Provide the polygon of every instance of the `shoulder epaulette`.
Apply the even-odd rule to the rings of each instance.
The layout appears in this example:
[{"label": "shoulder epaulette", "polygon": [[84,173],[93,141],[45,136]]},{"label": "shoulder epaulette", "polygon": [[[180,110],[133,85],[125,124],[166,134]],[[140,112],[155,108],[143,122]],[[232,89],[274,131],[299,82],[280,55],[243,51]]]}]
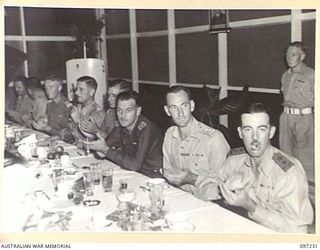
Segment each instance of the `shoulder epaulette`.
[{"label": "shoulder epaulette", "polygon": [[279,152],[275,152],[277,153],[274,153],[272,158],[283,171],[286,172],[295,165],[294,164],[294,163],[287,158],[286,156]]},{"label": "shoulder epaulette", "polygon": [[230,150],[227,156],[230,157],[228,156],[236,155],[245,154],[246,152],[245,148],[243,147],[237,147],[239,148],[234,148]]},{"label": "shoulder epaulette", "polygon": [[141,121],[138,126],[138,130],[140,131],[147,126],[147,123],[145,121]]},{"label": "shoulder epaulette", "polygon": [[215,134],[216,130],[213,128],[206,126],[202,126],[200,123],[199,127],[200,131],[205,134],[211,136],[213,136]]}]

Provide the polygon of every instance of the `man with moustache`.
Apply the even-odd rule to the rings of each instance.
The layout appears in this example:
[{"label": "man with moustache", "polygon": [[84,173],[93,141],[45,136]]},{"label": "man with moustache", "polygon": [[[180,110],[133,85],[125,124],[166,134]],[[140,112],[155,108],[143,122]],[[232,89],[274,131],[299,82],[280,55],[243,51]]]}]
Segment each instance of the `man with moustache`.
[{"label": "man with moustache", "polygon": [[244,141],[245,150],[238,151],[227,159],[220,174],[222,181],[220,185],[220,189],[226,203],[233,206],[244,208],[247,212],[249,218],[261,224],[278,232],[297,233],[307,233],[307,225],[312,223],[313,219],[313,210],[308,195],[308,186],[306,174],[300,162],[296,159],[282,152],[271,145],[270,141],[274,135],[276,128],[270,124],[270,117],[263,105],[259,103],[253,103],[241,116],[241,125],[238,129],[239,136]]},{"label": "man with moustache", "polygon": [[282,76],[281,81],[281,90],[283,94],[284,100],[283,104],[284,108],[280,118],[279,135],[280,149],[284,152],[297,158],[302,164],[306,172],[309,183],[310,195],[314,203],[315,164],[314,159],[314,96],[315,74],[313,69],[304,65],[304,60],[306,56],[306,49],[302,42],[293,42],[288,45],[286,51],[286,61],[289,68]]},{"label": "man with moustache", "polygon": [[75,94],[77,101],[77,106],[72,106],[70,115],[71,119],[70,127],[71,127],[73,137],[75,138],[76,143],[79,147],[83,147],[82,142],[85,139],[95,139],[95,135],[98,131],[98,128],[102,125],[105,115],[101,107],[95,102],[94,97],[95,93],[97,89],[97,83],[95,79],[89,76],[83,76],[77,79],[77,86]]},{"label": "man with moustache", "polygon": [[[169,128],[166,133],[163,145],[163,165],[164,177],[173,185],[193,194],[197,197],[204,200],[212,200],[219,199],[218,188],[219,179],[218,174],[225,160],[230,148],[226,140],[221,132],[198,121],[193,117],[192,113],[195,107],[195,103],[191,98],[190,90],[182,86],[177,85],[169,88],[166,94],[166,104],[164,107],[166,114],[171,117],[175,125]],[[215,176],[217,180],[209,185],[203,186],[200,190],[199,185],[208,175]]]},{"label": "man with moustache", "polygon": [[150,177],[162,177],[162,159],[161,148],[163,139],[161,131],[154,124],[141,114],[142,108],[140,104],[138,93],[131,90],[118,94],[116,101],[116,108],[117,118],[120,126],[115,127],[109,134],[106,140],[102,139],[93,142],[89,142],[89,148],[99,153],[99,156],[102,156],[125,169],[139,172]]}]

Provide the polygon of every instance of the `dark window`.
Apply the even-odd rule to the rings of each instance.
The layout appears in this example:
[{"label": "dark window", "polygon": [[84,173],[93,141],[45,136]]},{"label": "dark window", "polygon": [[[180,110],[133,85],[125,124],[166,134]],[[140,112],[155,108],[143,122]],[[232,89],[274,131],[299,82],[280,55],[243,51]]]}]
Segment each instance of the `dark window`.
[{"label": "dark window", "polygon": [[205,81],[211,84],[218,84],[218,49],[217,36],[210,36],[208,32],[203,32],[199,33],[178,35],[177,34],[176,39],[177,80],[178,82],[195,83],[199,83]]},{"label": "dark window", "polygon": [[302,40],[307,49],[307,55],[305,61],[307,65],[313,68],[315,68],[315,20],[310,20],[312,21],[306,21],[302,23]]},{"label": "dark window", "polygon": [[79,9],[55,8],[28,8],[30,7],[24,9],[25,14],[26,32],[27,35],[44,35],[61,36],[59,35],[67,36],[71,36],[71,26],[76,25],[80,27],[91,27],[95,20],[95,13],[94,9],[85,9],[77,8]]},{"label": "dark window", "polygon": [[138,32],[150,31],[165,30],[167,29],[167,11],[165,10],[136,10],[137,31]]},{"label": "dark window", "polygon": [[19,9],[18,7],[5,7],[5,35],[21,35],[20,14]]},{"label": "dark window", "polygon": [[106,21],[106,33],[109,34],[116,34],[129,33],[129,12],[127,9],[121,10],[123,9],[107,9],[106,11],[105,9]]},{"label": "dark window", "polygon": [[236,21],[247,20],[252,19],[269,17],[285,15],[289,15],[291,14],[291,10],[230,10],[230,21]]},{"label": "dark window", "polygon": [[108,68],[108,77],[125,78],[132,78],[131,71],[131,61],[130,40],[128,39],[109,39],[111,40],[107,40],[107,46]]},{"label": "dark window", "polygon": [[72,59],[74,43],[72,42],[27,42],[28,59],[29,75],[36,76],[41,78],[45,78],[46,76],[54,74],[59,76],[65,79],[66,75],[66,61]]},{"label": "dark window", "polygon": [[167,36],[160,36],[162,37],[142,38],[138,38],[138,57],[139,79],[142,80],[158,81],[162,81],[169,82],[168,50],[168,43]]},{"label": "dark window", "polygon": [[247,84],[253,87],[270,88],[279,88],[281,75],[286,69],[284,57],[284,51],[287,45],[290,41],[290,24],[283,25],[276,25],[264,27],[233,29],[228,35],[228,78],[229,85],[236,86],[242,86]]},{"label": "dark window", "polygon": [[192,26],[207,25],[209,22],[209,14],[208,10],[175,10],[175,24],[176,28],[180,28],[185,27]]}]

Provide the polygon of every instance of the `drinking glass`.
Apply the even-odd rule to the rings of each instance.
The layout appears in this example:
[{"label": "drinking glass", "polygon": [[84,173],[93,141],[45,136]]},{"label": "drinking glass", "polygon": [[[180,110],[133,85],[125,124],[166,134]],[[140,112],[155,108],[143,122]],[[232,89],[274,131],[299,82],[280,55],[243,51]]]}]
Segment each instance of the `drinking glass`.
[{"label": "drinking glass", "polygon": [[100,163],[91,163],[91,170],[93,174],[94,181],[94,185],[100,185],[101,179],[102,174],[101,165]]},{"label": "drinking glass", "polygon": [[103,188],[105,192],[110,192],[112,191],[113,181],[113,169],[111,168],[104,168],[102,171],[102,182]]},{"label": "drinking glass", "polygon": [[87,171],[89,172],[85,172],[83,173],[85,188],[87,197],[88,196],[92,196],[94,193],[93,194],[94,185],[94,181],[93,177],[92,172],[91,172]]}]

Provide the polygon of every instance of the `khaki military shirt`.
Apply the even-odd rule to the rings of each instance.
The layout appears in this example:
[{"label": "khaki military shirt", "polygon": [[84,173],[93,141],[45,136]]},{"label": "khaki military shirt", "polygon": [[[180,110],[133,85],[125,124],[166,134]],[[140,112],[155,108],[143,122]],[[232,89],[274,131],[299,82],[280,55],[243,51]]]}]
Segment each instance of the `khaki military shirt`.
[{"label": "khaki military shirt", "polygon": [[282,75],[281,82],[281,90],[284,97],[284,101],[283,105],[288,107],[301,108],[299,109],[310,107],[314,107],[314,88],[315,82],[314,71],[312,68],[308,67],[303,63],[299,72],[293,72],[290,68]]},{"label": "khaki military shirt", "polygon": [[305,172],[299,161],[292,157],[287,155],[270,145],[265,154],[259,168],[254,171],[248,154],[244,151],[228,158],[224,165],[221,176],[225,181],[235,175],[239,174],[243,176],[243,180],[248,183],[245,188],[248,193],[250,198],[256,203],[256,210],[252,213],[248,213],[249,217],[259,223],[278,232],[303,233],[307,233],[307,224],[311,224],[313,220],[313,210],[308,197],[308,186]]},{"label": "khaki military shirt", "polygon": [[105,117],[102,123],[100,128],[99,129],[98,133],[102,138],[106,138],[108,134],[112,131],[114,127],[119,126],[119,124],[116,118],[116,114],[115,109],[108,109],[105,114]]},{"label": "khaki military shirt", "polygon": [[[180,137],[177,125],[173,126],[168,129],[165,135],[163,146],[163,166],[164,176],[169,181],[177,178],[176,174],[182,171],[182,169],[188,170],[198,176],[195,185],[187,184],[181,186],[180,188],[186,191],[194,194],[198,197],[205,196],[202,191],[197,190],[199,183],[209,175],[216,176],[220,170],[225,160],[230,148],[222,133],[221,132],[202,123],[193,118],[192,119],[192,131],[190,136],[183,140]],[[215,197],[217,194],[211,194]],[[205,199],[210,199],[209,197],[205,197]],[[217,185],[216,187],[216,193],[217,191]]]},{"label": "khaki military shirt", "polygon": [[[80,104],[76,107],[79,109],[80,113],[80,119],[79,123],[80,125],[82,120],[88,120],[94,123],[97,128],[100,128],[105,117],[105,115],[102,109],[96,102],[93,101],[88,104],[89,105],[83,106]],[[74,123],[75,122],[71,122],[72,133],[74,137],[78,140],[87,138],[85,132],[79,129],[79,125]]]},{"label": "khaki military shirt", "polygon": [[26,114],[27,115],[31,115],[33,104],[34,103],[32,99],[30,98],[28,94],[26,94],[22,96],[18,96],[16,103],[16,106],[14,111],[10,111],[9,113],[10,119],[16,122],[20,123],[24,122],[21,120],[21,116]]},{"label": "khaki military shirt", "polygon": [[69,103],[67,99],[63,96],[62,95],[60,99],[57,103],[51,100],[48,103],[46,112],[48,120],[48,125],[52,128],[48,132],[49,134],[54,135],[59,135],[61,130],[69,127],[69,122],[70,110],[68,107]]},{"label": "khaki military shirt", "polygon": [[22,117],[23,123],[28,127],[32,127],[32,123],[35,121],[39,121],[41,119],[46,117],[47,102],[48,102],[46,95],[43,93],[42,93],[34,99],[31,113],[24,117]]}]

